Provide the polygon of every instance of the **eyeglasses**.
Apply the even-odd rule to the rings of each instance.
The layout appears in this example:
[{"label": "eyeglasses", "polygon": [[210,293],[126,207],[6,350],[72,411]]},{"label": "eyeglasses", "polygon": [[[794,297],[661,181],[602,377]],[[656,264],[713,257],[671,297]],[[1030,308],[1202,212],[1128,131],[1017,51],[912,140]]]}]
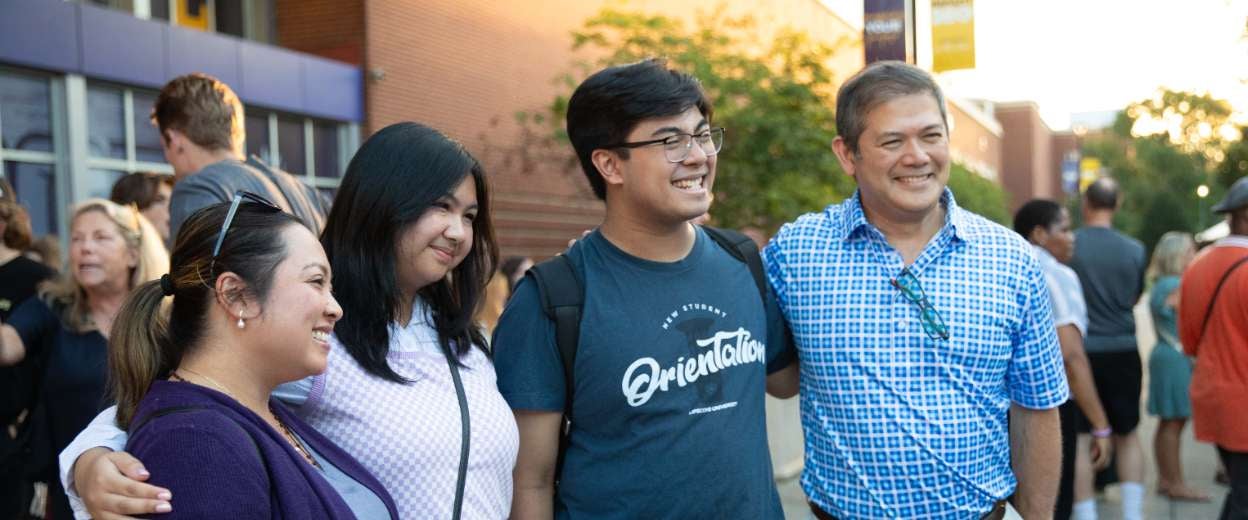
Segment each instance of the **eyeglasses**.
[{"label": "eyeglasses", "polygon": [[660,139],[635,142],[627,142],[605,146],[602,148],[638,148],[658,144],[662,144],[666,159],[672,163],[681,163],[689,156],[695,141],[707,157],[716,155],[722,148],[725,131],[721,126],[696,134],[676,134]]},{"label": "eyeglasses", "polygon": [[246,199],[251,202],[257,203],[270,209],[276,212],[282,211],[279,207],[261,196],[250,192],[240,190],[235,192],[220,231],[215,242],[212,253],[209,273],[215,276],[215,263],[228,231],[237,212],[241,203]]},{"label": "eyeglasses", "polygon": [[938,339],[949,340],[948,328],[940,314],[929,301],[918,279],[906,267],[898,277],[890,280],[891,285],[898,289],[907,299],[918,306],[920,315],[920,321],[924,331],[930,339]]}]

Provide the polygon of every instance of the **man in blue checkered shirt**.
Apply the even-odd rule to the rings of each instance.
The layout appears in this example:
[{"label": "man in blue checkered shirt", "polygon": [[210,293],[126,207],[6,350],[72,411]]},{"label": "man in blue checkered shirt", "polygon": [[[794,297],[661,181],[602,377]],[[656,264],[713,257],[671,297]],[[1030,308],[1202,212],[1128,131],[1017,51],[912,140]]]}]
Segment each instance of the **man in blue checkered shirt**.
[{"label": "man in blue checkered shirt", "polygon": [[958,207],[946,185],[949,174],[948,126],[943,94],[927,72],[899,62],[873,63],[844,84],[838,93],[834,150],[844,170],[856,180],[859,190],[850,198],[784,226],[763,254],[768,273],[799,350],[802,423],[805,435],[805,468],[801,481],[816,518],[921,518],[962,519],[1015,517],[1051,519],[1060,471],[1060,428],[1057,408],[1069,395],[1044,278],[1031,247],[1014,232]]}]

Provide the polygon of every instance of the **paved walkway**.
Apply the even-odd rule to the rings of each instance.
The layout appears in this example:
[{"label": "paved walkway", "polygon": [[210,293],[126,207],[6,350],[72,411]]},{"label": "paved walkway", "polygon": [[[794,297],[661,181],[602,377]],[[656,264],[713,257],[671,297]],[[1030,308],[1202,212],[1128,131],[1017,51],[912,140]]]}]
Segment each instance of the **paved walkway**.
[{"label": "paved walkway", "polygon": [[[1155,494],[1156,476],[1152,453],[1152,441],[1157,425],[1157,419],[1143,412],[1139,432],[1142,446],[1145,452],[1146,483],[1145,518],[1155,520],[1194,520],[1217,519],[1227,488],[1214,483],[1213,478],[1216,468],[1216,451],[1213,446],[1195,441],[1192,436],[1190,423],[1184,431],[1181,450],[1184,474],[1189,484],[1213,496],[1214,501],[1207,503],[1173,502]],[[797,477],[778,482],[779,490],[787,520],[805,520],[810,516]],[[1147,360],[1155,341],[1153,328],[1146,304],[1148,298],[1146,294],[1136,309],[1137,331],[1143,361],[1146,369],[1144,386],[1146,395],[1148,385]],[[1121,518],[1121,504],[1118,485],[1110,485],[1098,499],[1099,518],[1106,520],[1116,520]]]}]

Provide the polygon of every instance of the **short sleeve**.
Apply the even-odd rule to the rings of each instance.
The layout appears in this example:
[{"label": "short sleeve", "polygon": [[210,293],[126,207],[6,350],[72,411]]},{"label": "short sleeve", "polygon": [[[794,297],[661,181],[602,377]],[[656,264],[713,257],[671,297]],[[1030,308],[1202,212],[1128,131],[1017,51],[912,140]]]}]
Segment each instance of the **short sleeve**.
[{"label": "short sleeve", "polygon": [[54,312],[39,297],[32,297],[25,300],[10,316],[6,324],[14,328],[21,340],[26,353],[25,357],[30,358],[40,356],[44,354],[45,343],[50,340],[60,326],[60,321]]},{"label": "short sleeve", "polygon": [[787,367],[796,360],[796,350],[789,328],[781,311],[773,289],[769,285],[764,303],[767,320],[768,341],[767,346],[767,373],[773,373]]},{"label": "short sleeve", "polygon": [[1044,278],[1034,257],[1027,257],[1023,272],[1023,284],[1020,288],[1021,314],[1018,318],[1016,329],[1012,335],[1012,355],[1006,379],[1007,389],[1011,400],[1021,406],[1032,409],[1048,409],[1057,407],[1069,399],[1069,391],[1052,311]]},{"label": "short sleeve", "polygon": [[1086,333],[1085,320],[1081,320],[1069,299],[1069,295],[1060,284],[1053,276],[1045,276],[1046,287],[1050,300],[1055,327],[1058,328],[1068,325],[1074,325],[1079,329],[1081,334]]},{"label": "short sleeve", "polygon": [[83,519],[90,517],[85,505],[77,493],[71,469],[82,454],[88,450],[97,447],[103,447],[113,451],[123,451],[129,436],[116,425],[116,405],[102,411],[58,455],[60,479],[76,518]]},{"label": "short sleeve", "polygon": [[785,264],[784,255],[781,249],[779,237],[775,237],[762,251],[762,258],[767,279],[779,307],[783,310],[787,287],[785,275]]},{"label": "short sleeve", "polygon": [[195,416],[188,421],[164,424],[159,420],[145,426],[131,441],[128,451],[144,463],[151,476],[147,483],[169,489],[172,495],[172,512],[157,516],[162,519],[228,518],[232,520],[269,519],[271,515],[270,485],[257,449],[246,432],[226,418],[216,417],[206,412],[190,412]]},{"label": "short sleeve", "polygon": [[499,320],[491,343],[499,390],[511,408],[516,410],[563,411],[566,395],[563,367],[555,339],[554,323],[544,314],[536,284],[531,277],[525,277],[518,285]]}]

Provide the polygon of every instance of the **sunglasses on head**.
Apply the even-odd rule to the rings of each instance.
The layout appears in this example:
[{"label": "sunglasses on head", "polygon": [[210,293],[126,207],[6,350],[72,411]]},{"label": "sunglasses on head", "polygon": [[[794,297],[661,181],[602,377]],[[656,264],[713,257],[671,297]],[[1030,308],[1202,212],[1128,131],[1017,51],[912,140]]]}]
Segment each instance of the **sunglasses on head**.
[{"label": "sunglasses on head", "polygon": [[259,195],[247,191],[239,190],[234,193],[231,203],[215,242],[212,252],[210,267],[210,272],[215,272],[215,262],[218,256],[229,229],[241,204],[245,199],[249,202],[258,204],[273,211],[280,212],[282,210],[270,201]]}]

